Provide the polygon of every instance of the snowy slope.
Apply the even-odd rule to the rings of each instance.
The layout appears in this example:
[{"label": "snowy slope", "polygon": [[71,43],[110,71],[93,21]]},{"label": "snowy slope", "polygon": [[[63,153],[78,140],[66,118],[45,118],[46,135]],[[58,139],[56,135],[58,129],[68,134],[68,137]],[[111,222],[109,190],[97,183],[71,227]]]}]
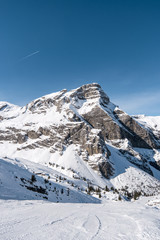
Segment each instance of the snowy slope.
[{"label": "snowy slope", "polygon": [[[123,194],[126,191],[130,193],[132,193],[135,191],[141,192],[143,196],[144,195],[156,195],[160,193],[160,181],[159,174],[155,175],[159,178],[157,179],[156,179],[147,173],[140,169],[130,162],[128,161],[124,155],[120,153],[118,149],[110,145],[108,147],[111,153],[110,160],[110,161],[114,163],[115,172],[114,173],[110,180],[113,185],[116,189]],[[153,170],[154,172],[154,167]]]},{"label": "snowy slope", "polygon": [[[98,203],[101,201],[85,193],[86,185],[85,183],[80,186],[85,189],[81,190],[78,187],[74,181],[70,178],[66,178],[65,174],[61,174],[57,171],[51,169],[42,165],[38,164],[22,159],[0,159],[0,199],[4,199],[9,200],[7,199],[28,200],[37,199],[42,200],[44,199],[53,202],[69,202],[76,203],[80,202],[87,203]],[[32,181],[32,176],[35,176],[35,180]]]},{"label": "snowy slope", "polygon": [[72,204],[68,203],[66,204],[52,203],[41,201],[9,201],[0,200],[0,233],[1,239],[6,240],[10,239],[14,240],[21,239],[26,240],[30,239],[35,240],[62,240],[67,239],[74,240],[72,239],[117,240],[159,240],[160,233],[159,220],[160,210],[158,207],[158,202],[160,202],[160,197],[156,199],[144,199],[134,202],[108,202],[105,204]]}]

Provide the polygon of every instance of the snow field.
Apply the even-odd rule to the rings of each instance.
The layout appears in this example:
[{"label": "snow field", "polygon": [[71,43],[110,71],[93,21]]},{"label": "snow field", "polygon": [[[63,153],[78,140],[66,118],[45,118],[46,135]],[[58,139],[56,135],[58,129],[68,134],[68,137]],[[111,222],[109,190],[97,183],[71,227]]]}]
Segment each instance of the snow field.
[{"label": "snow field", "polygon": [[50,203],[43,201],[23,201],[7,200],[9,201],[0,200],[0,233],[1,239],[6,240],[12,239],[13,240],[29,240],[27,239],[36,240],[45,240],[43,239],[52,240],[71,240],[76,239],[81,240],[85,239],[90,240],[143,240],[159,240],[160,232],[159,224],[160,222],[159,213],[160,215],[160,209],[152,206],[145,205],[144,199],[133,203],[129,202],[113,202],[109,201],[105,204],[71,204],[67,203],[63,204],[57,203]]}]

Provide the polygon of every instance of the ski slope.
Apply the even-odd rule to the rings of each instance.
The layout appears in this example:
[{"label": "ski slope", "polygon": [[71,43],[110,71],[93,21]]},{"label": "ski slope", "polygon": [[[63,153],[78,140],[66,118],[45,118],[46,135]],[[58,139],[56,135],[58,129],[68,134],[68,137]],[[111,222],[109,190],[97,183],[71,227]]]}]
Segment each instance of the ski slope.
[{"label": "ski slope", "polygon": [[0,235],[2,240],[46,240],[72,240],[76,239],[81,240],[133,240],[159,240],[160,232],[160,210],[158,207],[158,201],[160,204],[160,198],[158,198],[145,204],[149,199],[145,198],[135,202],[116,202],[110,201],[104,204],[72,204],[68,203],[64,204],[56,203],[51,203],[44,201],[23,201],[7,200],[9,201],[0,200]]}]

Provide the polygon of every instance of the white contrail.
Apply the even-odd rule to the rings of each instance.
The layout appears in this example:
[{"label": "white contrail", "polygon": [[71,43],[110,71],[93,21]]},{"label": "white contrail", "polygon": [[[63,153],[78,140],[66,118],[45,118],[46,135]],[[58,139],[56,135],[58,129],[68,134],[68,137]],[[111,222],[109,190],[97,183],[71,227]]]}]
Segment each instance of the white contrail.
[{"label": "white contrail", "polygon": [[20,59],[20,61],[22,61],[34,55],[39,53],[41,51],[38,51],[34,52]]}]

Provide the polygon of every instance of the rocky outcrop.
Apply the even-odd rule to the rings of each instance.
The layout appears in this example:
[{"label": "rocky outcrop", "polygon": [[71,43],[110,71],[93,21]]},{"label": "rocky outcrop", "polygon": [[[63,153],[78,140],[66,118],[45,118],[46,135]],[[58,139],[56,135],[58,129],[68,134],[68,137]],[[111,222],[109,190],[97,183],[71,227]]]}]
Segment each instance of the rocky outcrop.
[{"label": "rocky outcrop", "polygon": [[99,84],[95,83],[91,84],[87,84],[80,87],[71,93],[70,97],[73,98],[77,97],[78,98],[82,100],[91,99],[99,98],[102,99],[105,104],[108,104],[109,102],[109,98],[104,92]]},{"label": "rocky outcrop", "polygon": [[104,139],[111,139],[109,140],[124,138],[123,133],[123,129],[122,131],[120,127],[102,108],[101,110],[100,106],[95,106],[91,111],[87,113],[82,115],[85,120],[94,128],[99,129],[101,129]]},{"label": "rocky outcrop", "polygon": [[40,133],[36,132],[33,130],[27,132],[27,136],[32,139],[37,139],[40,135]]},{"label": "rocky outcrop", "polygon": [[111,164],[110,163],[105,161],[106,162],[100,162],[98,165],[100,171],[103,176],[108,179],[111,177],[109,176],[112,176],[114,172],[114,170]]},{"label": "rocky outcrop", "polygon": [[23,135],[19,133],[19,134],[16,135],[17,139],[17,141],[20,145],[21,144],[27,141],[27,135]]},{"label": "rocky outcrop", "polygon": [[122,111],[118,110],[118,112],[114,111],[112,116],[110,115],[104,110],[99,106],[97,104],[91,111],[87,113],[82,115],[85,120],[93,127],[99,129],[101,129],[104,139],[114,140],[119,139],[123,139],[127,138],[132,144],[133,147],[146,148],[150,149],[153,148],[160,148],[160,143],[159,145],[158,140],[154,134],[149,132],[147,129],[145,129],[138,124],[133,118],[126,114],[122,114]]},{"label": "rocky outcrop", "polygon": [[128,136],[128,138],[132,143],[133,147],[148,148],[160,148],[160,143],[159,143],[157,138],[152,132],[147,129],[144,128],[130,116],[124,113],[122,115],[122,111],[119,115],[119,113],[115,111],[114,114],[115,112],[116,117],[123,126],[130,132],[130,136]]}]

